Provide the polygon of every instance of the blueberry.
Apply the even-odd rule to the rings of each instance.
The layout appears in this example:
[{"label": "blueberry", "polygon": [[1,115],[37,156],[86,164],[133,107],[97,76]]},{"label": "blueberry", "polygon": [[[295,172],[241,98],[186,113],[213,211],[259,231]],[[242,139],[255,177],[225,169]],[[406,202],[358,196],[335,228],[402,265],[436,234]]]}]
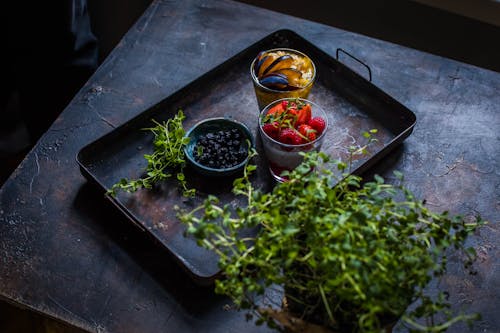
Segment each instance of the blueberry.
[{"label": "blueberry", "polygon": [[200,136],[197,143],[194,148],[195,161],[201,164],[214,168],[227,168],[232,167],[242,162],[247,155],[246,151],[241,145],[241,132],[237,129],[227,129],[211,132]]}]

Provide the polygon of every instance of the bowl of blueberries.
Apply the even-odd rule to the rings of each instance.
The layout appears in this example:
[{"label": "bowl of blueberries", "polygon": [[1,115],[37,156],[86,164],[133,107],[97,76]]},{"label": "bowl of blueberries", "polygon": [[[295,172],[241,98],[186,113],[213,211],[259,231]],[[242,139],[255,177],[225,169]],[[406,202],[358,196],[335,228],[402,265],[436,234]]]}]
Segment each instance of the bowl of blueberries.
[{"label": "bowl of blueberries", "polygon": [[235,174],[243,169],[249,157],[249,151],[254,145],[253,138],[251,133],[245,124],[232,119],[219,117],[206,119],[195,124],[185,135],[191,139],[184,149],[185,156],[193,168],[200,173],[209,176],[227,176]]}]

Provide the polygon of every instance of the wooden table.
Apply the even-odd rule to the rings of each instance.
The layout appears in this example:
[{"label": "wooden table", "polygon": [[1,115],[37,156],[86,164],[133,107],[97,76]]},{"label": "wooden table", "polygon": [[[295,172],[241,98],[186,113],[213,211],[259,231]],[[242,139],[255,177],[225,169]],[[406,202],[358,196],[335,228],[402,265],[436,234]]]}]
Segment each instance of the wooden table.
[{"label": "wooden table", "polygon": [[[262,332],[269,330],[246,322],[243,314],[224,307],[228,300],[214,294],[211,289],[195,285],[169,255],[140,233],[83,178],[74,158],[82,147],[118,126],[271,32],[285,28],[295,31],[331,55],[339,48],[350,51],[369,64],[373,72],[373,83],[415,112],[418,121],[413,133],[398,150],[376,166],[375,171],[388,176],[396,169],[404,172],[408,186],[433,209],[471,216],[478,213],[491,222],[468,240],[478,253],[477,275],[470,275],[459,265],[457,256],[451,252],[449,273],[439,285],[429,289],[444,288],[450,291],[454,308],[483,314],[471,332],[498,332],[500,325],[498,310],[500,303],[500,141],[500,74],[341,30],[231,1],[184,0],[154,2],[77,95],[0,190],[0,298],[92,332]],[[464,326],[456,325],[449,332],[464,332]]]}]

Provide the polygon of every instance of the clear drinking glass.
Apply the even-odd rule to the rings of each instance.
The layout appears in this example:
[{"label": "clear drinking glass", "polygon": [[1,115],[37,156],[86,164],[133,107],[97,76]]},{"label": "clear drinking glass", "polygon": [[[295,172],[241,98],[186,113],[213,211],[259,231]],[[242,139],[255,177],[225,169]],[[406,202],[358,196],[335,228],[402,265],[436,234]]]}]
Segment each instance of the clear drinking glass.
[{"label": "clear drinking glass", "polygon": [[301,52],[293,49],[285,48],[277,48],[260,52],[253,61],[250,67],[251,74],[258,105],[260,110],[273,101],[278,99],[290,97],[297,98],[307,98],[315,80],[316,74],[316,69],[314,63],[308,56]]},{"label": "clear drinking glass", "polygon": [[[324,140],[325,134],[328,129],[328,120],[327,115],[323,109],[317,104],[306,99],[284,98],[275,101],[266,106],[261,112],[259,116],[259,131],[262,141],[265,156],[268,162],[270,172],[274,179],[280,182],[288,181],[286,176],[282,176],[282,171],[291,171],[299,165],[303,159],[301,152],[315,151],[319,151]],[[312,118],[319,117],[323,118],[325,123],[324,130],[312,141],[300,144],[289,144],[283,143],[278,140],[271,137],[263,130],[264,121],[270,109],[283,101],[289,102],[298,101],[311,105]]]}]

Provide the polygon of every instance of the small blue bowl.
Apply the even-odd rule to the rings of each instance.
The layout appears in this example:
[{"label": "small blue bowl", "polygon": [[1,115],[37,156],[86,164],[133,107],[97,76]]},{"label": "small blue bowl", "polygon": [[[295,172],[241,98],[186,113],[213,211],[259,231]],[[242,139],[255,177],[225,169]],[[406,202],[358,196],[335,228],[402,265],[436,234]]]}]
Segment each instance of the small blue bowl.
[{"label": "small blue bowl", "polygon": [[196,146],[200,137],[204,135],[222,130],[229,130],[234,128],[238,129],[243,137],[240,141],[241,142],[239,148],[248,152],[250,147],[254,147],[254,141],[251,133],[245,124],[231,119],[221,117],[219,118],[210,118],[199,122],[192,127],[185,135],[191,139],[184,149],[185,155],[194,170],[204,175],[211,176],[230,176],[242,170],[249,159],[248,155],[242,162],[229,168],[212,168],[199,163],[195,159],[194,155]]}]

